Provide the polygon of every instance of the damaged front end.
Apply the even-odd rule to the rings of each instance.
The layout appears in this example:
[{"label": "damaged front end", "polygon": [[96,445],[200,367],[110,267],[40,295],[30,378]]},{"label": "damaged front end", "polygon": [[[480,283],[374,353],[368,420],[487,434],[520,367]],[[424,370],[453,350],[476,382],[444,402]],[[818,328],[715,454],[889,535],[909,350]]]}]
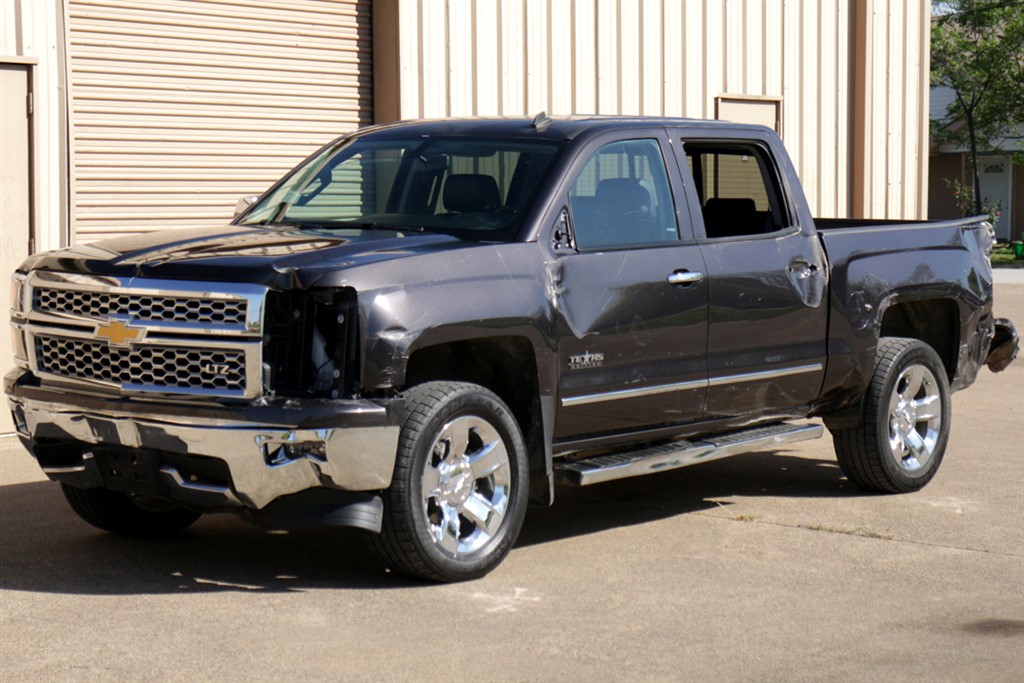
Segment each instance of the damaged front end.
[{"label": "damaged front end", "polygon": [[167,500],[202,512],[224,510],[291,523],[284,508],[306,509],[296,497],[315,493],[320,523],[347,524],[375,530],[380,529],[379,491],[390,485],[399,433],[394,398],[365,399],[359,389],[359,318],[356,292],[350,288],[274,290],[262,286],[34,272],[16,277],[12,318],[18,368],[4,379],[18,435],[50,479],[83,489],[101,487],[135,496]]}]

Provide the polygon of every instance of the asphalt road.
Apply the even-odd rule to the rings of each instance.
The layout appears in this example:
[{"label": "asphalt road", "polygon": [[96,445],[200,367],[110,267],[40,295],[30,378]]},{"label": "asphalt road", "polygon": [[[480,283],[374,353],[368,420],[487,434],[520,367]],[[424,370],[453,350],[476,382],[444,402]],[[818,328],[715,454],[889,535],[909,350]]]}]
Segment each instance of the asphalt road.
[{"label": "asphalt road", "polygon": [[[583,489],[559,489],[555,507],[530,511],[521,540],[502,566],[483,580],[457,586],[412,584],[384,572],[360,533],[342,529],[273,534],[224,515],[204,518],[179,540],[135,543],[97,532],[70,513],[56,486],[43,481],[30,457],[9,439],[0,448],[0,681],[527,681],[714,680],[1020,681],[1024,679],[1024,369],[1023,358],[999,376],[985,370],[973,388],[955,395],[951,442],[938,477],[919,493],[897,496],[867,495],[852,487],[840,474],[828,438],[658,475]],[[1024,324],[1024,270],[997,279],[996,313]]]}]

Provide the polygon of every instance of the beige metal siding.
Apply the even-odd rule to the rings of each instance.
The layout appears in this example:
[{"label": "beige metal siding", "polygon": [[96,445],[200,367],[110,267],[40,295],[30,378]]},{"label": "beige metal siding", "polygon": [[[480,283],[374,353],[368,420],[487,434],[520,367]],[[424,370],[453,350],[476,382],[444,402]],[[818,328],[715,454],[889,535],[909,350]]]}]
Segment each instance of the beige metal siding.
[{"label": "beige metal siding", "polygon": [[217,224],[229,220],[238,197],[260,192],[290,167],[331,138],[372,121],[370,0],[185,1],[181,0],[68,0],[68,37],[72,85],[73,223],[76,240],[85,241],[121,234]]},{"label": "beige metal siding", "polygon": [[854,81],[857,114],[854,123],[851,165],[855,183],[852,204],[853,215],[869,217],[923,218],[927,215],[928,113],[928,87],[930,32],[930,2],[870,2],[861,0],[854,3],[855,66]]},{"label": "beige metal siding", "polygon": [[[532,115],[542,110],[557,114],[641,114],[714,118],[716,97],[772,97],[782,101],[781,131],[803,181],[813,211],[820,216],[843,217],[862,208],[852,194],[851,153],[870,156],[872,176],[866,180],[870,214],[877,217],[924,217],[926,201],[927,112],[922,108],[928,80],[927,50],[929,2],[916,0],[690,0],[438,0],[423,3],[377,0],[395,14],[393,39],[398,45],[398,80],[377,92],[395,118],[479,115]],[[872,37],[872,62],[865,76],[873,96],[869,103],[851,98],[858,67],[852,58],[856,8],[867,8],[875,22],[865,28]],[[870,122],[858,151],[852,145],[854,118],[866,115]]]}]

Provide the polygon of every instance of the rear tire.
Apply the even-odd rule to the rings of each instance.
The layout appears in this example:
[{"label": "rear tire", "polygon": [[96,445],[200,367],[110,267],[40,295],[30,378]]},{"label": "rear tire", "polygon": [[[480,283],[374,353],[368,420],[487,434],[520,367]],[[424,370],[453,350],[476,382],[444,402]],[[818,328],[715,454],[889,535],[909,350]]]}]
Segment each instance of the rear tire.
[{"label": "rear tire", "polygon": [[933,348],[918,340],[905,338],[882,338],[878,345],[873,375],[865,396],[861,425],[854,429],[833,430],[834,447],[840,467],[851,482],[868,490],[895,493],[915,491],[927,484],[939,469],[947,445],[951,414],[948,383],[944,366]]},{"label": "rear tire", "polygon": [[520,532],[527,504],[528,465],[525,446],[518,424],[508,407],[493,393],[476,384],[449,382],[428,382],[406,391],[403,424],[392,483],[384,496],[383,532],[375,537],[375,545],[384,562],[405,575],[444,583],[481,578],[497,566],[510,551]]},{"label": "rear tire", "polygon": [[167,502],[136,498],[127,494],[103,488],[82,489],[61,483],[62,490],[71,507],[80,518],[95,527],[122,536],[137,538],[164,538],[179,533],[198,520],[201,514]]}]

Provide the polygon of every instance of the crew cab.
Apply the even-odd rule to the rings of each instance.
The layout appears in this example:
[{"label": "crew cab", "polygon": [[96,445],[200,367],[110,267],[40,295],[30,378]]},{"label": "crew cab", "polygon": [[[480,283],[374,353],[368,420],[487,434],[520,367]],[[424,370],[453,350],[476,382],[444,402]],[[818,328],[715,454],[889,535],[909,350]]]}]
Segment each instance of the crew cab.
[{"label": "crew cab", "polygon": [[328,143],[261,196],[242,201],[231,225],[143,234],[30,256],[13,277],[12,315],[17,368],[4,379],[19,437],[82,519],[102,529],[133,537],[181,532],[205,512],[235,512],[266,526],[350,525],[369,530],[387,564],[406,574],[440,582],[476,578],[492,570],[514,545],[529,503],[550,505],[557,489],[653,473],[831,433],[837,458],[847,478],[865,489],[897,493],[918,490],[934,476],[944,456],[950,425],[950,392],[969,387],[984,363],[997,372],[1013,361],[1020,343],[1011,321],[992,319],[991,226],[982,218],[939,222],[815,220],[780,139],[766,128],[715,121],[610,117],[548,118],[476,119],[409,122],[366,128]]}]

